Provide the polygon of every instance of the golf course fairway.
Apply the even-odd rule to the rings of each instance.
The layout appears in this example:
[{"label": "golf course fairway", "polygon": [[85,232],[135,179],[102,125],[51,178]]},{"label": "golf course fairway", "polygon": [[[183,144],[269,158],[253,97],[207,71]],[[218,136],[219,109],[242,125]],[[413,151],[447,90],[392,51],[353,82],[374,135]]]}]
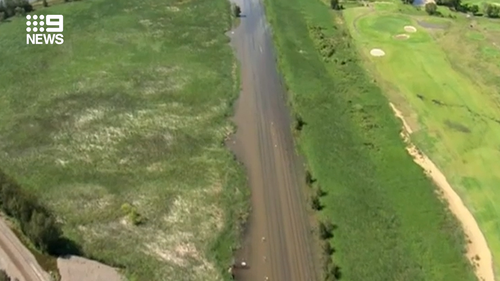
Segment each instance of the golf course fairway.
[{"label": "golf course fairway", "polygon": [[[500,38],[499,28],[493,28],[493,20],[479,19],[470,20],[458,13],[456,19],[432,18],[423,14],[407,15],[397,10],[398,4],[386,4],[369,7],[347,9],[343,13],[367,69],[395,107],[400,109],[412,131],[410,140],[436,164],[473,215],[485,237],[493,258],[493,264],[497,280],[500,276],[500,208],[497,203],[500,199],[497,189],[500,183],[500,133],[499,93],[500,51],[494,38]],[[375,48],[382,50],[385,56],[372,56],[369,51]],[[404,26],[412,26],[416,30],[409,30]],[[464,225],[466,234],[469,226]]]}]

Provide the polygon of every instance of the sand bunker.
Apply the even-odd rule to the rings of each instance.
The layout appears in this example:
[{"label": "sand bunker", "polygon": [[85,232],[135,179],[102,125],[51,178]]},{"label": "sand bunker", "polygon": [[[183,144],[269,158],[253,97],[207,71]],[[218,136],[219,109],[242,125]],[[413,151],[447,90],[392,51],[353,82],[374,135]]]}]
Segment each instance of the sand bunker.
[{"label": "sand bunker", "polygon": [[475,268],[475,273],[479,280],[488,281],[494,281],[494,276],[492,258],[491,252],[487,244],[486,240],[475,219],[471,213],[464,204],[461,199],[448,182],[446,178],[433,162],[424,154],[417,149],[410,141],[409,135],[413,132],[405,120],[401,112],[391,103],[389,104],[397,117],[402,120],[404,126],[401,134],[403,138],[408,145],[407,150],[417,164],[422,167],[428,176],[433,180],[440,190],[444,199],[448,202],[448,206],[450,210],[462,224],[465,235],[468,240],[467,247],[467,256]]},{"label": "sand bunker", "polygon": [[383,50],[379,49],[372,49],[370,52],[371,55],[376,57],[380,57],[385,55],[385,52]]},{"label": "sand bunker", "polygon": [[418,30],[413,26],[404,26],[405,33],[406,32],[410,33],[414,33]]},{"label": "sand bunker", "polygon": [[394,38],[400,40],[405,40],[409,38],[410,36],[407,34],[397,34],[399,35],[395,35]]}]

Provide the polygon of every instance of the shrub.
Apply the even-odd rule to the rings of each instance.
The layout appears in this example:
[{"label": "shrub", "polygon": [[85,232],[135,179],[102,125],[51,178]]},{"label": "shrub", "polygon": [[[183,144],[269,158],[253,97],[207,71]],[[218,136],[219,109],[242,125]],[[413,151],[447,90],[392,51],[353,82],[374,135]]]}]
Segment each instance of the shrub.
[{"label": "shrub", "polygon": [[484,13],[487,17],[492,18],[498,18],[500,15],[500,6],[494,4],[487,3],[484,7]]},{"label": "shrub", "polygon": [[315,180],[312,176],[312,175],[309,170],[306,170],[306,178],[305,176],[306,183],[308,186],[312,186],[312,185],[315,181]]},{"label": "shrub", "polygon": [[334,253],[334,249],[332,247],[329,241],[328,240],[324,240],[322,244],[324,246],[322,247],[324,255],[329,259],[330,259],[330,256]]},{"label": "shrub", "polygon": [[475,4],[474,4],[470,7],[469,11],[474,15],[477,15],[478,14],[480,9],[479,10],[479,6]]},{"label": "shrub", "polygon": [[0,281],[11,281],[11,277],[3,270],[0,270]]},{"label": "shrub", "polygon": [[15,219],[19,222],[21,232],[32,242],[35,247],[45,253],[53,253],[58,251],[61,246],[62,234],[61,227],[52,213],[37,200],[37,198],[23,191],[19,185],[10,177],[0,171],[0,209],[7,215]]},{"label": "shrub", "polygon": [[235,17],[240,17],[241,13],[241,9],[238,5],[234,5],[233,8],[233,13]]},{"label": "shrub", "polygon": [[301,131],[304,125],[306,125],[306,124],[302,118],[299,114],[295,114],[295,130],[300,131]]},{"label": "shrub", "polygon": [[425,11],[430,15],[435,15],[437,11],[437,7],[436,3],[432,2],[429,2],[425,4]]},{"label": "shrub", "polygon": [[340,268],[341,267],[334,265],[333,260],[328,267],[325,278],[326,281],[335,281],[340,280],[341,276],[341,273]]},{"label": "shrub", "polygon": [[126,215],[131,223],[136,226],[142,224],[144,221],[142,216],[140,215],[135,207],[128,203],[124,203],[121,207],[122,212]]},{"label": "shrub", "polygon": [[314,210],[318,211],[322,209],[322,206],[320,201],[318,197],[314,196],[313,195],[311,202],[311,208]]},{"label": "shrub", "polygon": [[330,5],[331,9],[338,10],[340,10],[340,5],[339,0],[330,0]]},{"label": "shrub", "polygon": [[333,232],[335,228],[335,227],[331,222],[327,221],[321,221],[319,225],[319,232],[321,239],[325,240],[328,239],[333,238]]},{"label": "shrub", "polygon": [[324,196],[326,195],[326,191],[325,193],[320,186],[316,186],[315,191],[316,198],[317,197],[319,198]]},{"label": "shrub", "polygon": [[14,10],[15,15],[20,17],[25,15],[26,13],[24,9],[18,6],[18,8],[17,6]]}]

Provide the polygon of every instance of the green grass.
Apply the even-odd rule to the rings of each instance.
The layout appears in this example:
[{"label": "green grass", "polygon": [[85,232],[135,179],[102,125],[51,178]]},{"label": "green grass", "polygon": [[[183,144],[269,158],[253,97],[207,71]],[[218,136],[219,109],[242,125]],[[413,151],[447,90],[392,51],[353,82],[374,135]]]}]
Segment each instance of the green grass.
[{"label": "green grass", "polygon": [[[320,1],[292,0],[267,0],[267,12],[271,20],[279,55],[279,62],[291,94],[290,98],[294,111],[302,116],[306,124],[301,132],[298,142],[301,150],[306,156],[313,175],[328,194],[321,199],[325,207],[320,214],[339,226],[331,242],[336,251],[333,255],[334,262],[341,267],[342,280],[354,281],[363,280],[383,281],[394,280],[444,280],[477,280],[464,255],[464,235],[456,220],[448,212],[445,206],[436,196],[435,187],[407,153],[399,134],[402,125],[395,119],[384,94],[371,82],[358,59],[358,55],[341,16],[331,11]],[[331,45],[336,51],[326,64],[317,49],[324,49]],[[325,28],[323,39],[318,35],[308,32],[311,25]],[[425,40],[426,35],[416,35],[417,42]]]},{"label": "green grass", "polygon": [[500,4],[500,2],[498,1],[492,1],[476,0],[466,0],[462,2],[465,4],[474,4],[478,5],[482,10],[482,6],[487,3],[496,4]]},{"label": "green grass", "polygon": [[[446,32],[431,32],[419,27],[412,17],[394,13],[371,14],[358,20],[358,31],[350,24],[350,29],[362,54],[367,54],[372,47],[382,48],[387,54],[382,58],[375,58],[365,55],[366,65],[372,72],[391,100],[395,101],[406,109],[407,116],[419,130],[413,137],[418,144],[442,169],[456,190],[474,215],[486,237],[489,246],[494,257],[494,265],[498,278],[500,273],[500,209],[497,204],[500,200],[500,195],[495,189],[500,183],[500,177],[497,172],[500,168],[499,156],[500,136],[499,92],[500,86],[500,49],[494,45],[500,33],[494,29],[494,21],[486,19],[475,19],[473,28],[469,27],[469,21],[455,20]],[[393,41],[387,33],[394,33],[403,23],[411,23],[418,28],[418,32],[406,41]],[[349,23],[359,14],[354,10],[347,10],[345,13]],[[445,105],[437,105],[432,100],[439,101]],[[404,19],[398,22],[393,18]],[[416,95],[422,95],[423,100]]]},{"label": "green grass", "polygon": [[[160,1],[156,0],[130,1],[95,0],[70,3],[39,10],[37,14],[64,14],[64,45],[26,45],[24,18],[13,18],[11,23],[0,24],[0,38],[2,45],[0,56],[0,82],[2,86],[0,105],[1,168],[53,208],[64,225],[65,234],[81,244],[87,256],[124,268],[125,273],[132,280],[221,280],[232,255],[231,248],[238,241],[236,220],[244,215],[247,195],[241,170],[223,144],[224,138],[234,130],[227,117],[232,111],[231,104],[238,94],[237,67],[225,33],[231,26],[230,8],[227,0],[205,1]],[[146,221],[141,226],[132,226],[120,208],[125,203],[132,204]]]}]

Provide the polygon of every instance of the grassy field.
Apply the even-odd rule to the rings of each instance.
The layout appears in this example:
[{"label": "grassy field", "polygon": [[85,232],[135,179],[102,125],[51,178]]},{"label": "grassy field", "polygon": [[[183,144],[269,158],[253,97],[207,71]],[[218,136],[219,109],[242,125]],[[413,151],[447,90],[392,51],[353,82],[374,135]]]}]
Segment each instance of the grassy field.
[{"label": "grassy field", "polygon": [[[0,25],[0,39],[2,46],[0,57],[0,82],[2,86],[0,97],[0,167],[55,210],[64,225],[65,234],[81,244],[86,255],[122,268],[131,280],[221,280],[232,257],[231,248],[237,240],[235,221],[245,214],[247,192],[241,170],[223,144],[224,138],[234,130],[227,118],[232,112],[231,106],[239,91],[236,64],[225,33],[231,26],[230,8],[227,0],[205,1],[147,0],[138,2],[129,0],[119,1],[96,0],[71,3],[38,10],[35,14],[64,14],[64,45],[26,45],[25,19],[18,17]],[[123,204],[133,205],[143,223],[135,227],[123,211]]]},{"label": "grassy field", "polygon": [[[267,12],[273,28],[279,55],[280,66],[289,88],[291,103],[295,112],[301,115],[305,123],[298,140],[300,149],[308,159],[308,164],[317,182],[328,194],[320,199],[325,207],[320,214],[337,225],[331,242],[335,250],[332,258],[340,268],[342,280],[356,281],[361,280],[385,281],[392,280],[443,280],[475,280],[475,276],[464,255],[464,235],[457,222],[436,195],[435,188],[408,154],[399,135],[402,126],[395,118],[382,91],[373,84],[364,69],[341,14],[330,10],[320,0],[267,0]],[[415,41],[424,43],[426,36],[415,36]]]},{"label": "grassy field", "polygon": [[[411,16],[392,11],[372,13],[363,7],[344,11],[347,21],[368,68],[392,101],[396,102],[405,112],[413,127],[419,130],[412,137],[422,149],[438,164],[474,215],[485,235],[494,258],[494,263],[498,279],[500,275],[500,209],[497,204],[500,200],[500,194],[495,190],[500,183],[500,177],[497,172],[500,168],[500,110],[500,39],[500,21],[477,18],[470,20],[460,16],[455,20],[448,20],[418,16]],[[404,32],[403,25],[413,25],[419,29],[406,40],[395,40],[392,36]],[[419,26],[418,21],[431,21],[447,27],[443,30],[427,29]],[[369,50],[374,47],[383,49],[386,53],[386,57],[374,58],[368,54]]]}]

